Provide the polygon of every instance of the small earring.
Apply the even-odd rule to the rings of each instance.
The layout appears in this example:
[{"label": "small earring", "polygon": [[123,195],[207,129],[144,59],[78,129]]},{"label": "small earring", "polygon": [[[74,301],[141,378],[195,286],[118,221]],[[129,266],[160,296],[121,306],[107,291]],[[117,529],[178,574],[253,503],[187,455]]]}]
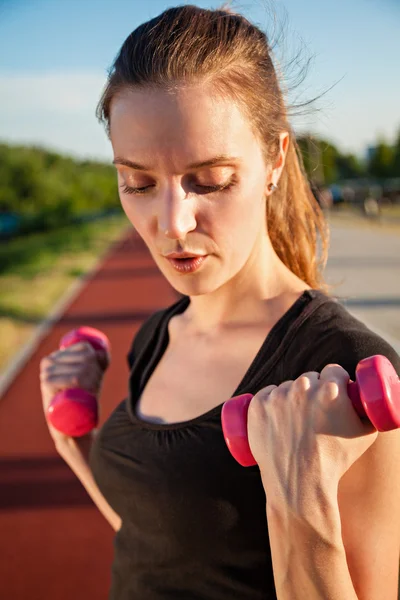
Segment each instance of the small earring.
[{"label": "small earring", "polygon": [[268,186],[268,190],[272,193],[278,189],[278,186],[273,183],[270,183]]}]

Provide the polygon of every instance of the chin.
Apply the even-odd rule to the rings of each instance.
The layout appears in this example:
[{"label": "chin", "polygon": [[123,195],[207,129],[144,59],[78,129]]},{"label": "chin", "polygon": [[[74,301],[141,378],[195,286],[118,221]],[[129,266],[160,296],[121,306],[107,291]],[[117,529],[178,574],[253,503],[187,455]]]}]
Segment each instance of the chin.
[{"label": "chin", "polygon": [[169,273],[168,274],[162,269],[162,273],[170,285],[179,293],[186,296],[198,296],[212,293],[214,291],[220,286],[214,281],[210,277],[206,278],[195,274],[191,275],[184,275],[182,276]]},{"label": "chin", "polygon": [[183,295],[188,296],[198,296],[202,295],[209,294],[215,290],[217,286],[212,285],[210,281],[206,282],[195,281],[195,277],[191,282],[185,276],[185,281],[183,281],[183,278],[175,277],[168,277],[167,279],[172,287],[178,292]]}]

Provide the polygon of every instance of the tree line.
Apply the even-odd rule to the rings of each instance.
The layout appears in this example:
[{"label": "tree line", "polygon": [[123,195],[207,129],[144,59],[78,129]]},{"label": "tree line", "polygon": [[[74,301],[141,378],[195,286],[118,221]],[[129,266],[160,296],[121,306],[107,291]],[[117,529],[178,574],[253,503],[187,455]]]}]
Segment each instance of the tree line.
[{"label": "tree line", "polygon": [[[63,155],[37,146],[25,146],[0,143],[0,221],[12,213],[18,220],[18,232],[23,233],[33,230],[54,228],[72,221],[118,209],[119,203],[116,179],[116,172],[113,166],[91,160],[81,160]],[[304,135],[297,138],[306,171],[310,179],[320,185],[329,185],[345,180],[361,178],[368,178],[379,181],[388,178],[400,177],[400,130],[394,145],[389,145],[383,140],[379,140],[369,157],[363,160],[352,154],[343,153],[328,140]]]},{"label": "tree line", "polygon": [[72,221],[77,218],[106,212],[117,208],[119,204],[116,181],[116,172],[113,166],[94,161],[71,158],[39,147],[12,145],[1,143],[0,148],[0,217],[12,213],[18,218],[18,231],[23,232],[58,227]]},{"label": "tree line", "polygon": [[400,129],[393,145],[388,144],[382,137],[363,160],[351,153],[343,153],[334,145],[326,140],[307,135],[299,136],[297,139],[301,152],[305,169],[310,179],[321,185],[329,185],[347,180],[358,179],[368,179],[372,181],[381,182],[387,179],[400,178]]}]

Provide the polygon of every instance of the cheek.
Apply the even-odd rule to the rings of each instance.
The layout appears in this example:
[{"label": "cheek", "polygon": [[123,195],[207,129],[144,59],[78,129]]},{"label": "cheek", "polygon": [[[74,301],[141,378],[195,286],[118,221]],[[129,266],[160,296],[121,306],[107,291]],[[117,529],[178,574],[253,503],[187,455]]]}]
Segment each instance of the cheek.
[{"label": "cheek", "polygon": [[124,211],[126,215],[133,225],[133,221],[135,218],[135,213],[133,205],[133,203],[129,201],[129,198],[121,193],[119,195],[121,204]]},{"label": "cheek", "polygon": [[223,245],[225,250],[232,256],[241,255],[246,248],[250,249],[253,245],[256,238],[261,228],[265,226],[265,201],[262,196],[262,190],[254,189],[249,192],[235,195],[228,197],[221,203],[216,203],[211,215],[212,229],[215,233],[217,240],[220,240]]},{"label": "cheek", "polygon": [[148,209],[145,204],[139,202],[142,200],[128,195],[120,194],[120,201],[123,209],[128,219],[139,235],[147,245],[150,243],[150,235],[149,224],[151,217]]}]

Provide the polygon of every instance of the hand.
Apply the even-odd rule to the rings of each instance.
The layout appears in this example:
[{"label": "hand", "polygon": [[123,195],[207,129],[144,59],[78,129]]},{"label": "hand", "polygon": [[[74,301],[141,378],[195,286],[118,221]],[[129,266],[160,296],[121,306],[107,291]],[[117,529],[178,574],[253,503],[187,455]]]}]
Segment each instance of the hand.
[{"label": "hand", "polygon": [[[82,388],[98,396],[100,392],[104,374],[109,364],[110,358],[106,353],[96,350],[87,342],[79,342],[61,350],[56,351],[41,360],[40,367],[40,382],[44,412],[46,417],[49,404],[57,392],[70,388]],[[47,421],[50,434],[57,446],[66,443],[70,438],[56,429]]]},{"label": "hand", "polygon": [[378,433],[370,423],[361,421],[347,395],[348,373],[338,365],[327,365],[320,374],[313,372],[306,373],[294,381],[287,381],[278,386],[268,386],[257,393],[250,403],[248,414],[248,435],[250,448],[259,466],[268,501],[287,504],[298,514],[302,514],[310,500],[309,491],[313,490],[323,497],[336,494],[340,478],[351,466],[376,440]]}]

